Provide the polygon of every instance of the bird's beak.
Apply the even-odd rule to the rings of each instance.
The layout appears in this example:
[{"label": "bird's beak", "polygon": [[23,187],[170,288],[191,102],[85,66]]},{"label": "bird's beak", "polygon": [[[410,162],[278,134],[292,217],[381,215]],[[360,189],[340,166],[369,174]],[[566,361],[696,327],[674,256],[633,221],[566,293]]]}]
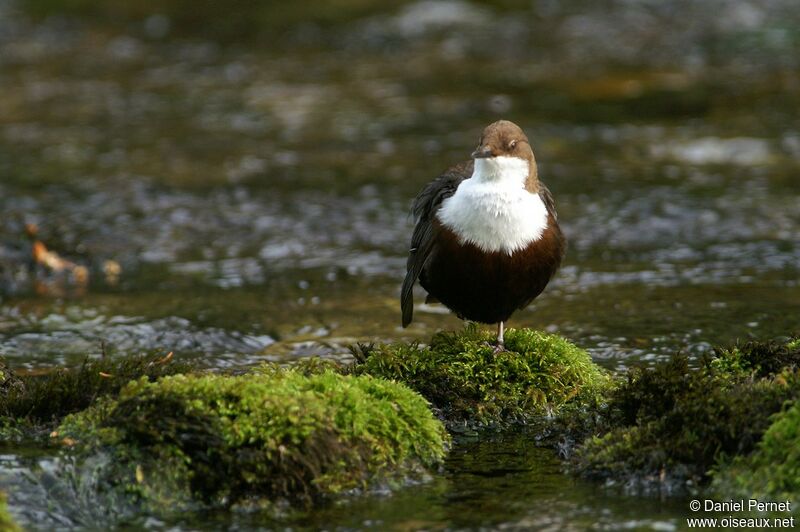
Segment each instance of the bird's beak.
[{"label": "bird's beak", "polygon": [[489,158],[493,156],[490,146],[480,146],[471,154],[472,158]]}]

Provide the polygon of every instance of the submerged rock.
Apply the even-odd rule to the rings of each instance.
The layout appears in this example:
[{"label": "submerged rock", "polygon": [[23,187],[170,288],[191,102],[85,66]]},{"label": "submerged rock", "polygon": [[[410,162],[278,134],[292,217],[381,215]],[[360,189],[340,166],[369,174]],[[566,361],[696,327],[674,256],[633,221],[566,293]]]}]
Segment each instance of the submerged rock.
[{"label": "submerged rock", "polygon": [[[791,427],[795,417],[787,412],[775,421],[771,416],[800,397],[800,345],[795,341],[787,343],[752,342],[725,349],[717,349],[713,355],[701,360],[699,368],[691,368],[687,356],[680,354],[650,370],[636,368],[629,371],[624,382],[610,392],[604,411],[598,415],[592,432],[576,449],[571,459],[573,469],[581,475],[623,485],[638,490],[656,489],[669,492],[708,483],[712,471],[735,458],[741,465],[749,460],[764,467],[764,484],[756,473],[749,481],[757,485],[772,486],[767,465],[773,460],[788,461],[794,452],[787,446],[781,452],[775,442],[787,436],[784,427]],[[794,483],[780,483],[782,489],[797,489],[796,476]],[[797,471],[797,456],[785,472]],[[742,458],[757,450],[751,459]],[[784,473],[776,472],[775,482]]]},{"label": "submerged rock", "polygon": [[98,467],[96,487],[127,494],[137,503],[156,513],[179,511],[190,507],[205,506],[255,505],[261,507],[286,502],[304,505],[341,492],[424,475],[426,470],[437,466],[446,452],[448,435],[429,411],[427,401],[403,385],[367,376],[345,376],[323,368],[306,372],[269,366],[256,373],[238,376],[208,375],[180,375],[163,378],[154,383],[144,379],[128,384],[116,399],[103,401],[85,411],[68,417],[57,431],[58,437],[73,446],[73,451],[89,467]]},{"label": "submerged rock", "polygon": [[405,383],[428,399],[452,431],[458,432],[466,426],[471,429],[489,426],[505,426],[515,423],[522,423],[557,412],[564,406],[592,402],[612,384],[607,373],[594,363],[588,353],[561,337],[527,329],[510,329],[506,331],[504,352],[494,353],[493,334],[468,325],[462,332],[446,332],[435,334],[429,346],[401,343],[382,345],[359,346],[354,352],[356,362],[350,371],[359,375],[367,374]]}]

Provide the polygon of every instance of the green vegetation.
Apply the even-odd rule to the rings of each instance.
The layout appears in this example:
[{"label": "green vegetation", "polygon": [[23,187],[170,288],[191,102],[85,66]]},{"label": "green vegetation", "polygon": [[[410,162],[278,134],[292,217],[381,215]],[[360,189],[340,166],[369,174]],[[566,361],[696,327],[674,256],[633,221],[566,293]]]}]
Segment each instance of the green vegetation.
[{"label": "green vegetation", "polygon": [[419,474],[442,461],[448,438],[441,424],[433,418],[426,401],[403,385],[365,376],[345,376],[321,368],[321,372],[287,370],[268,365],[258,372],[240,376],[203,375],[177,375],[150,382],[145,378],[126,385],[117,400],[106,399],[85,411],[68,417],[58,431],[58,437],[73,445],[89,466],[103,456],[108,457],[100,474],[105,485],[126,492],[153,511],[167,511],[200,501],[215,507],[247,502],[271,504],[278,501],[307,504],[327,495]]},{"label": "green vegetation", "polygon": [[6,497],[4,493],[0,492],[0,531],[7,532],[17,532],[21,530],[16,524],[8,512]]},{"label": "green vegetation", "polygon": [[[572,461],[574,469],[585,476],[640,482],[708,482],[711,469],[738,456],[746,456],[756,448],[765,432],[774,431],[761,445],[757,454],[764,464],[775,458],[777,446],[770,443],[786,433],[782,426],[770,428],[772,415],[800,396],[800,347],[795,343],[751,342],[728,349],[719,349],[711,356],[701,360],[699,368],[691,368],[686,355],[678,355],[650,370],[633,369],[628,372],[627,379],[609,394],[607,406],[594,428],[595,435],[588,438],[576,449]],[[783,449],[785,459],[789,450]]]},{"label": "green vegetation", "polygon": [[757,498],[763,500],[796,500],[800,494],[800,403],[794,403],[790,408],[772,417],[772,423],[751,455],[744,457],[738,457],[728,466],[724,466],[714,474],[713,489],[727,497],[732,497],[740,493],[742,497]]},{"label": "green vegetation", "polygon": [[429,346],[402,344],[360,346],[353,351],[357,361],[351,371],[358,375],[366,374],[403,382],[427,398],[453,430],[465,423],[474,427],[522,422],[554,412],[566,404],[591,401],[612,383],[606,373],[593,363],[588,353],[561,337],[526,329],[506,331],[505,341],[507,351],[494,354],[493,349],[493,334],[469,325],[464,331],[455,333],[446,332],[435,334]]},{"label": "green vegetation", "polygon": [[56,421],[68,414],[79,411],[89,406],[100,397],[117,394],[122,387],[132,380],[144,377],[152,382],[162,376],[185,372],[190,368],[187,364],[172,360],[171,356],[153,354],[120,358],[105,358],[97,360],[87,360],[77,369],[60,369],[41,375],[17,376],[0,360],[0,425],[25,423],[38,424]]}]

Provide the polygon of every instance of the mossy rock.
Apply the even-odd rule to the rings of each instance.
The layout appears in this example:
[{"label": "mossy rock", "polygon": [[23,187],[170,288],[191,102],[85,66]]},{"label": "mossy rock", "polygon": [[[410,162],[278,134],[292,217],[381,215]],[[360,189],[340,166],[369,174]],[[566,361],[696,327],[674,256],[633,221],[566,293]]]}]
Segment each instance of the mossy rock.
[{"label": "mossy rock", "polygon": [[696,485],[708,483],[712,469],[736,456],[745,456],[753,451],[772,422],[770,416],[800,397],[800,346],[784,342],[751,342],[728,349],[717,349],[714,354],[701,360],[698,368],[693,368],[685,355],[679,354],[651,369],[632,368],[623,382],[609,394],[606,407],[595,427],[595,434],[578,446],[571,459],[573,469],[586,477],[620,482],[637,488],[680,489],[688,482]]},{"label": "mossy rock", "polygon": [[800,500],[800,403],[795,402],[791,407],[773,416],[772,423],[766,431],[753,453],[745,457],[737,457],[730,465],[722,466],[720,470],[714,473],[712,488],[717,493],[722,494],[726,497],[738,496],[766,501]]},{"label": "mossy rock", "polygon": [[366,376],[346,376],[326,370],[310,376],[298,371],[267,367],[256,373],[239,376],[205,375],[177,375],[149,383],[146,378],[131,383],[122,390],[118,399],[104,401],[83,412],[68,417],[58,430],[58,438],[73,446],[75,453],[91,466],[101,463],[100,484],[131,495],[136,502],[157,513],[200,505],[225,506],[239,503],[263,506],[285,501],[303,505],[340,492],[421,475],[441,462],[449,439],[442,425],[432,415],[425,400],[403,385]]},{"label": "mossy rock", "polygon": [[469,325],[461,332],[444,332],[434,335],[429,346],[401,343],[383,345],[361,346],[353,352],[357,360],[352,369],[357,376],[367,374],[404,383],[427,398],[452,430],[458,431],[460,425],[476,428],[526,422],[543,415],[553,414],[567,404],[592,401],[612,384],[609,375],[593,362],[587,352],[559,336],[526,329],[508,329],[505,335],[506,351],[494,353],[494,334]]}]

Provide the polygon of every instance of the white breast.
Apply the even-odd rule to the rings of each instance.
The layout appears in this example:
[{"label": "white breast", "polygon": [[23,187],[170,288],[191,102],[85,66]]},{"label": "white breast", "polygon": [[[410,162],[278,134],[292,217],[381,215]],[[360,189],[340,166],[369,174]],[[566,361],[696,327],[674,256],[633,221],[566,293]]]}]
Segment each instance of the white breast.
[{"label": "white breast", "polygon": [[455,233],[462,243],[472,243],[485,252],[503,251],[509,255],[540,239],[547,226],[547,209],[538,194],[532,194],[524,188],[529,169],[527,161],[514,157],[476,158],[472,178],[462,181],[453,196],[443,201],[437,215],[441,223]]}]

